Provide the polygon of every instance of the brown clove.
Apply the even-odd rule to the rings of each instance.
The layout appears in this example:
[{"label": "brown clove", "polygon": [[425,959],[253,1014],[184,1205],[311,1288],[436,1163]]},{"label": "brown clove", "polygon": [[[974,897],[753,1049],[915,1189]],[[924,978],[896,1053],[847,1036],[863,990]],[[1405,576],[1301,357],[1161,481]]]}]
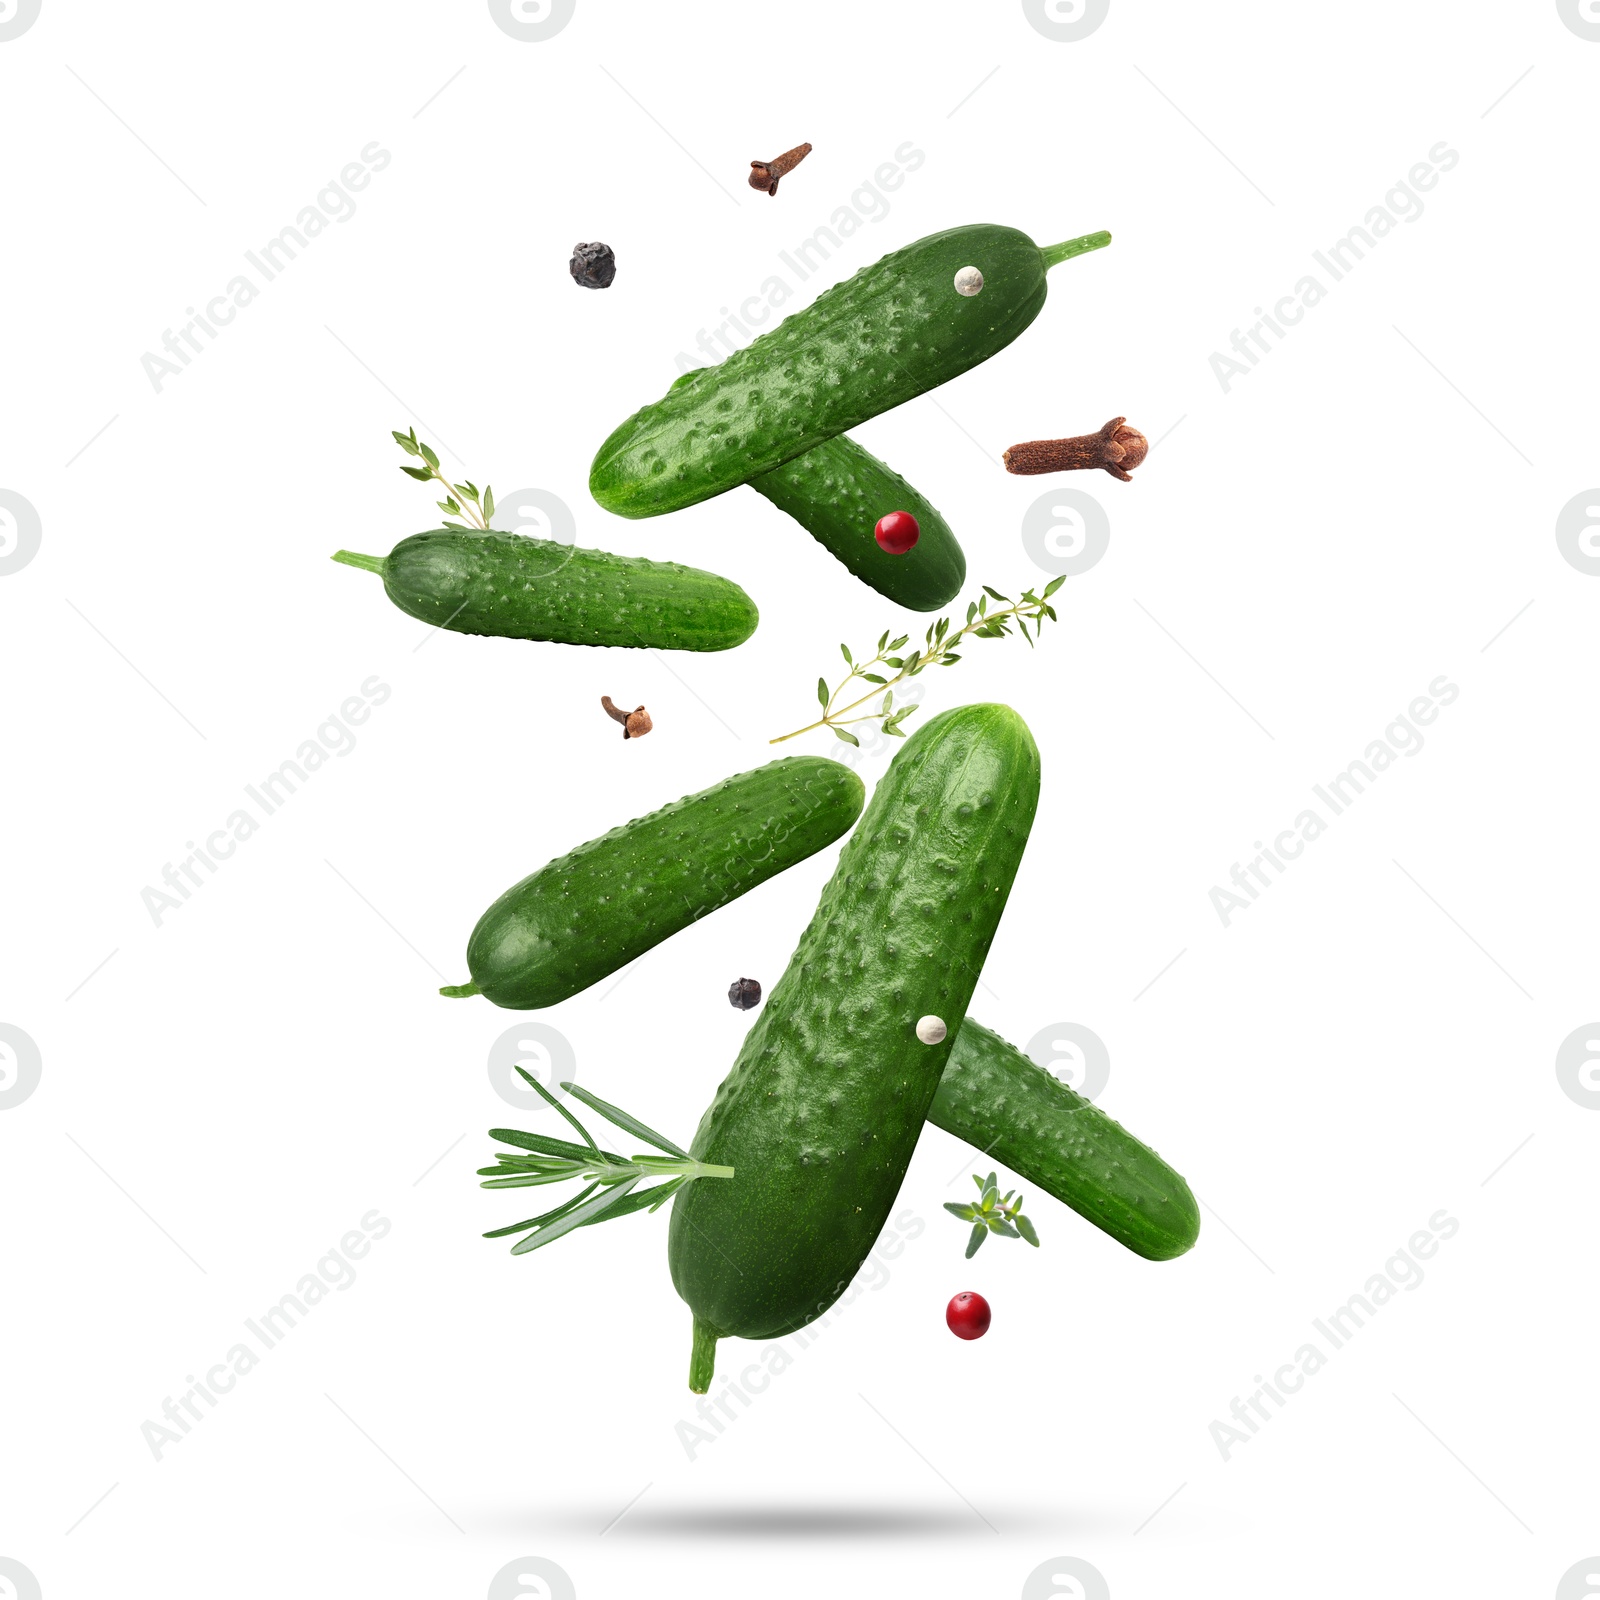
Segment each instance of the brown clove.
[{"label": "brown clove", "polygon": [[771,161],[752,160],[748,182],[752,188],[765,191],[770,195],[776,195],[779,180],[796,166],[810,153],[813,147],[810,143],[802,143]]},{"label": "brown clove", "polygon": [[653,723],[645,707],[641,705],[631,711],[624,710],[616,705],[608,695],[601,695],[601,705],[609,717],[623,725],[623,740],[641,737],[653,730]]},{"label": "brown clove", "polygon": [[1124,481],[1131,481],[1131,472],[1144,461],[1149,447],[1146,437],[1136,429],[1126,425],[1125,417],[1114,417],[1097,433],[1063,439],[1032,441],[1014,445],[1004,452],[1003,459],[1007,472],[1026,475],[1099,468]]}]

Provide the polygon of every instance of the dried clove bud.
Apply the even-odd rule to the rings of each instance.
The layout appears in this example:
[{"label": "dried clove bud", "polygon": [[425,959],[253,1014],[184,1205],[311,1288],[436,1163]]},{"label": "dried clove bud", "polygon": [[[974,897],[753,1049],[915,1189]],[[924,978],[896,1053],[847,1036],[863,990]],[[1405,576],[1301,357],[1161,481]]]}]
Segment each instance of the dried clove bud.
[{"label": "dried clove bud", "polygon": [[1131,481],[1131,472],[1143,462],[1149,447],[1144,434],[1126,424],[1124,417],[1114,417],[1095,434],[1055,440],[1032,441],[1014,445],[1004,452],[1003,460],[1007,471],[1015,474],[1028,475],[1085,469],[1102,468],[1123,481]]},{"label": "dried clove bud", "polygon": [[609,696],[603,694],[601,701],[603,709],[614,720],[624,725],[624,740],[641,737],[653,730],[653,722],[642,704],[630,712],[616,706]]},{"label": "dried clove bud", "polygon": [[809,142],[787,151],[772,161],[751,160],[752,170],[747,180],[752,188],[765,191],[770,195],[776,195],[779,179],[800,163],[813,147]]},{"label": "dried clove bud", "polygon": [[745,978],[740,978],[730,985],[728,993],[729,1002],[733,1007],[746,1011],[755,1007],[760,1001],[762,992],[760,983],[756,980]]}]

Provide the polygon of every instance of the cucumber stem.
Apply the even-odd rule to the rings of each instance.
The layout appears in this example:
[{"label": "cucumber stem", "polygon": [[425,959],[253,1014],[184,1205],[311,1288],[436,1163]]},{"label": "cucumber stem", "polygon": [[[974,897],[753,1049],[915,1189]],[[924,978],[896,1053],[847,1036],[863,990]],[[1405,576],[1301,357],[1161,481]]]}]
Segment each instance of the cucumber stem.
[{"label": "cucumber stem", "polygon": [[340,550],[333,555],[332,560],[384,576],[388,558],[372,556],[344,550]]},{"label": "cucumber stem", "polygon": [[1055,265],[1081,254],[1104,247],[1111,242],[1111,233],[1104,231],[1097,231],[1054,245],[1042,247],[1040,251],[1046,272]]},{"label": "cucumber stem", "polygon": [[732,1179],[736,1174],[735,1169],[729,1166],[708,1164],[690,1158],[678,1159],[661,1156],[647,1156],[641,1155],[630,1158],[630,1164],[637,1166],[640,1170],[654,1174],[684,1176],[693,1179],[703,1178]]},{"label": "cucumber stem", "polygon": [[439,993],[445,997],[454,998],[466,998],[475,996],[481,993],[480,989],[473,981],[462,985],[441,987]]},{"label": "cucumber stem", "polygon": [[719,1335],[696,1316],[694,1321],[689,1383],[691,1391],[698,1394],[708,1393],[714,1374],[715,1350]]}]

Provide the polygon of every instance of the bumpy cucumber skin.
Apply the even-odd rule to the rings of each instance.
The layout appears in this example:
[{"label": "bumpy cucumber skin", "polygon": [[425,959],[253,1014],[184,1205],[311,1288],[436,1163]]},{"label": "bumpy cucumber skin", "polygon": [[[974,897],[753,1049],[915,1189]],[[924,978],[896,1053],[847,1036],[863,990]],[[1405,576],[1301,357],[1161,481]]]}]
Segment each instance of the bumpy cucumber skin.
[{"label": "bumpy cucumber skin", "polygon": [[[801,524],[855,576],[898,605],[926,613],[945,605],[959,594],[966,578],[965,555],[946,521],[933,505],[899,474],[843,433],[750,480],[748,485]],[[897,510],[909,512],[918,522],[921,537],[911,551],[897,557],[882,549],[875,537],[876,524],[885,514]],[[694,383],[706,369],[698,369],[675,380],[673,391]]]},{"label": "bumpy cucumber skin", "polygon": [[[839,435],[750,480],[750,486],[800,523],[858,578],[897,604],[924,613],[946,605],[959,594],[967,574],[964,553],[941,513],[897,472],[844,435]],[[904,555],[892,555],[876,543],[875,528],[879,518],[894,510],[908,511],[919,523],[919,542]]]},{"label": "bumpy cucumber skin", "polygon": [[702,1121],[691,1148],[698,1159],[736,1167],[735,1181],[691,1184],[674,1198],[668,1251],[674,1284],[696,1315],[695,1387],[710,1379],[705,1355],[714,1337],[772,1338],[794,1331],[825,1312],[852,1280],[891,1211],[956,1034],[934,1047],[918,1041],[914,1025],[923,1014],[962,1018],[1021,860],[1037,804],[1040,757],[1026,725],[1011,708],[988,703],[945,712],[913,734],[880,781],[807,930]]},{"label": "bumpy cucumber skin", "polygon": [[474,984],[496,1006],[536,1010],[577,994],[686,926],[834,842],[856,822],[865,799],[858,775],[831,759],[788,757],[734,777],[609,832],[552,861],[499,897],[481,917],[469,940],[467,957]]},{"label": "bumpy cucumber skin", "polygon": [[[1008,227],[978,223],[924,237],[861,270],[708,372],[697,382],[641,409],[619,426],[601,446],[591,467],[590,490],[598,504],[618,515],[635,518],[664,514],[712,497],[967,371],[1012,343],[1037,316],[1046,299],[1046,268],[1040,250],[1026,234]],[[956,293],[954,275],[968,264],[981,268],[985,287],[973,298]]]},{"label": "bumpy cucumber skin", "polygon": [[401,540],[387,559],[383,576],[388,597],[403,611],[426,622],[461,633],[585,645],[713,651],[735,647],[753,634],[759,619],[755,604],[739,586],[715,574],[674,563],[655,562],[506,534],[474,534],[439,528]]},{"label": "bumpy cucumber skin", "polygon": [[1167,1163],[1098,1108],[970,1016],[963,1022],[926,1119],[1065,1203],[1136,1254],[1153,1261],[1171,1260],[1192,1248],[1201,1229],[1199,1211],[1189,1185]]}]

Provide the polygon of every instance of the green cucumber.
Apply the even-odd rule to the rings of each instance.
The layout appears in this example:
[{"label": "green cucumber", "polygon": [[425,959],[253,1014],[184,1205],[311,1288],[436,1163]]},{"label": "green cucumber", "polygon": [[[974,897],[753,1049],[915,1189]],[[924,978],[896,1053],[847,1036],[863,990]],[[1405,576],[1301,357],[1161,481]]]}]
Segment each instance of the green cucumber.
[{"label": "green cucumber", "polygon": [[[931,500],[913,488],[896,471],[845,434],[838,434],[778,467],[750,479],[750,487],[786,512],[865,584],[909,611],[936,611],[956,598],[966,581],[966,556]],[[877,521],[893,510],[906,510],[916,518],[920,539],[905,555],[892,555],[877,542]],[[671,389],[683,389],[710,368],[701,367],[679,378]]]},{"label": "green cucumber", "polygon": [[739,586],[715,574],[674,563],[657,562],[499,532],[475,533],[443,528],[406,537],[385,559],[341,550],[332,559],[379,574],[393,603],[414,618],[461,633],[598,646],[716,651],[738,646],[754,632],[759,618],[755,604]]},{"label": "green cucumber", "polygon": [[[936,508],[892,468],[841,433],[748,482],[750,486],[797,521],[858,578],[897,604],[922,613],[938,609],[958,596],[966,578],[966,558],[951,529]],[[921,534],[916,545],[904,555],[892,555],[877,544],[875,525],[888,511],[906,511],[916,519]]]},{"label": "green cucumber", "polygon": [[695,1315],[690,1387],[703,1394],[711,1381],[716,1339],[732,1335],[761,1340],[793,1332],[824,1312],[847,1287],[879,1235],[901,1184],[956,1034],[935,1046],[919,1042],[915,1024],[925,1015],[962,1019],[1021,860],[1037,804],[1040,758],[1027,726],[1008,706],[981,704],[948,711],[930,720],[897,752],[823,892],[817,912],[700,1125],[690,1150],[695,1159],[737,1168],[732,1184],[694,1184],[674,1197],[668,1252],[674,1284]]},{"label": "green cucumber", "polygon": [[467,959],[473,982],[440,990],[452,999],[481,993],[496,1005],[516,1010],[551,1006],[589,987],[687,926],[832,843],[850,828],[861,812],[865,789],[855,773],[829,758],[789,757],[735,776],[600,836],[547,864],[499,897],[481,917],[468,940]]},{"label": "green cucumber", "polygon": [[1190,1249],[1198,1236],[1201,1216],[1185,1179],[1097,1107],[970,1016],[962,1023],[926,1119],[1060,1200],[1136,1254],[1154,1261],[1173,1259]]},{"label": "green cucumber", "polygon": [[[603,442],[591,466],[590,491],[601,507],[637,519],[680,509],[726,491],[974,367],[1011,343],[1035,318],[1046,300],[1046,271],[1057,263],[1111,242],[1103,231],[1042,249],[1016,229],[985,224],[954,228],[919,240],[865,268],[707,372],[699,381],[641,409]],[[980,268],[982,291],[971,297],[956,292],[954,276],[967,265]]]},{"label": "green cucumber", "polygon": [[[748,481],[750,486],[803,526],[858,578],[897,604],[924,613],[946,605],[959,594],[967,576],[964,553],[940,512],[899,474],[843,433]],[[876,542],[875,525],[885,514],[899,509],[915,517],[921,534],[915,547],[904,555],[891,555]],[[691,384],[707,369],[698,369],[675,380],[673,391]]]}]

